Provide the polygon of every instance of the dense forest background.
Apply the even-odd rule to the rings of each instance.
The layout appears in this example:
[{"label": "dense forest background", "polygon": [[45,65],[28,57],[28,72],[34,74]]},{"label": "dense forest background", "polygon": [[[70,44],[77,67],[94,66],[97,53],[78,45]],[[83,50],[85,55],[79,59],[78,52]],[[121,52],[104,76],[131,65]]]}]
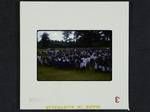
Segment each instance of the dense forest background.
[{"label": "dense forest background", "polygon": [[[52,40],[50,35],[46,32],[44,32],[41,36],[41,40],[39,41],[37,41],[37,46],[39,49],[56,48],[69,48],[82,47],[86,48],[87,47],[110,47],[111,49],[112,45],[112,31],[110,30],[78,30],[76,31],[63,31],[63,40],[60,41],[56,40]],[[72,37],[69,35],[73,35],[73,37]]]}]

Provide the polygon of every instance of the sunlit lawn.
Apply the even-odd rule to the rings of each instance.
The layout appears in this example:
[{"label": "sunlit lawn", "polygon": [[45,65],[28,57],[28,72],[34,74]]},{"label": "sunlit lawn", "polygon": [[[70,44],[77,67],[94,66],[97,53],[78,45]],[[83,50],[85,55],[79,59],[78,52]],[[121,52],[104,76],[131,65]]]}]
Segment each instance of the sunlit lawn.
[{"label": "sunlit lawn", "polygon": [[112,77],[111,73],[109,73],[97,72],[88,70],[88,71],[75,70],[71,69],[63,69],[57,68],[46,66],[44,66],[38,65],[37,70],[37,80],[40,81],[111,81]]}]

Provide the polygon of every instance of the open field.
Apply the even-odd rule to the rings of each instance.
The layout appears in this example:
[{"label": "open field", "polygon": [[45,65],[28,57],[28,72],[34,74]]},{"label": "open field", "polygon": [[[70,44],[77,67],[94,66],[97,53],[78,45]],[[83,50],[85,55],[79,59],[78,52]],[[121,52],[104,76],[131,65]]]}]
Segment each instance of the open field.
[{"label": "open field", "polygon": [[37,80],[40,81],[111,81],[112,79],[112,74],[110,73],[97,72],[88,70],[86,71],[77,70],[69,69],[61,69],[53,67],[44,66],[40,65],[38,65],[37,68]]}]

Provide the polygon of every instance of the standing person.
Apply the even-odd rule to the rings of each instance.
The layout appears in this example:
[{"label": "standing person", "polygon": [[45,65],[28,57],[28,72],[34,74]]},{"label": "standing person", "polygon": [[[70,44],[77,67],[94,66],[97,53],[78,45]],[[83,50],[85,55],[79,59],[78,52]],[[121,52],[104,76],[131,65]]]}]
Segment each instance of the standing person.
[{"label": "standing person", "polygon": [[38,64],[41,64],[42,66],[43,62],[41,56],[37,56],[37,60]]},{"label": "standing person", "polygon": [[80,59],[82,60],[80,64],[80,68],[84,71],[86,71],[87,59],[83,57],[83,58]]}]

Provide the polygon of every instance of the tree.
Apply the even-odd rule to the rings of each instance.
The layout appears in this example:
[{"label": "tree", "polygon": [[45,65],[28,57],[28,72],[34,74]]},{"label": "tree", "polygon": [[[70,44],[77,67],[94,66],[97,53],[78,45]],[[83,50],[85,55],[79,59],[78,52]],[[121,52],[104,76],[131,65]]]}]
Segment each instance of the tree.
[{"label": "tree", "polygon": [[63,37],[66,43],[67,42],[71,42],[72,40],[72,38],[70,38],[70,33],[71,35],[72,31],[64,31],[63,34],[64,36]]},{"label": "tree", "polygon": [[79,30],[81,31],[77,31],[75,32],[76,44],[78,47],[90,47],[92,43],[92,40],[94,36],[92,31],[86,30]]},{"label": "tree", "polygon": [[[107,31],[95,30],[81,30],[79,31],[75,31],[76,45],[79,47],[100,47],[111,46],[111,35],[112,37],[111,31]],[[109,40],[109,42],[107,41],[105,40]]]},{"label": "tree", "polygon": [[41,36],[42,39],[39,41],[39,44],[40,48],[44,48],[45,49],[50,47],[50,43],[49,34],[47,33],[43,33]]}]

